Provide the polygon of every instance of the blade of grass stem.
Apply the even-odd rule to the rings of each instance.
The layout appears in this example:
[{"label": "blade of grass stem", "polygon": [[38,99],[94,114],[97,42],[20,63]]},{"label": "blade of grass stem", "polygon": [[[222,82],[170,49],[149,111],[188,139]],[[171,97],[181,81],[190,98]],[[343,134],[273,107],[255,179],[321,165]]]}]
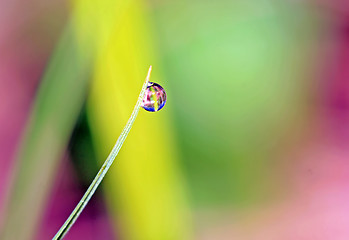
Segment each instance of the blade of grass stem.
[{"label": "blade of grass stem", "polygon": [[139,95],[138,100],[130,117],[127,123],[115,144],[109,155],[94,179],[85,193],[73,211],[54,237],[53,236],[53,240],[63,239],[72,226],[75,222],[93,195],[109,169],[122,146],[138,114],[144,95],[146,88],[148,84],[152,68],[150,65],[146,79],[144,83],[141,91]]}]

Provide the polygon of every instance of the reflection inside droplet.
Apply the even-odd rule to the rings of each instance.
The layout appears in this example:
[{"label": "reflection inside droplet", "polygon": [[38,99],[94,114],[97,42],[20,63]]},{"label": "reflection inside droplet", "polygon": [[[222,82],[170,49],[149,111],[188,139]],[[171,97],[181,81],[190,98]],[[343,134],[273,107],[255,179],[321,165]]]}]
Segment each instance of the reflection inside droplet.
[{"label": "reflection inside droplet", "polygon": [[142,106],[145,110],[152,112],[154,112],[158,111],[163,108],[166,102],[166,94],[164,90],[159,84],[151,82],[149,82],[143,99]]}]

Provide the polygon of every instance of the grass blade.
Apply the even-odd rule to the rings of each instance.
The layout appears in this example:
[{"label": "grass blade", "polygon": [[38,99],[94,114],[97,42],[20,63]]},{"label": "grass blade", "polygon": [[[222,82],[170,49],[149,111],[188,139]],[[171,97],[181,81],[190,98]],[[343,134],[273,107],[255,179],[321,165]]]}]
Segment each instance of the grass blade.
[{"label": "grass blade", "polygon": [[73,211],[54,237],[53,236],[53,240],[63,239],[72,226],[75,222],[93,195],[100,183],[103,179],[109,169],[122,146],[138,114],[149,79],[152,68],[150,65],[146,79],[144,83],[141,91],[139,95],[138,100],[130,117],[127,123],[115,144],[109,155],[89,187]]}]

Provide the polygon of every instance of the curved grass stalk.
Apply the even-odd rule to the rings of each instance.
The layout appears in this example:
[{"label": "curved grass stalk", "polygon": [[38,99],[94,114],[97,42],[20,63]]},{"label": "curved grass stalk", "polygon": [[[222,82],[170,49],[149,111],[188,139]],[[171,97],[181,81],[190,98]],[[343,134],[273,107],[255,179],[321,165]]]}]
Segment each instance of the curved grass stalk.
[{"label": "curved grass stalk", "polygon": [[77,205],[68,218],[56,234],[52,239],[53,240],[63,239],[64,237],[70,229],[77,219],[95,192],[100,183],[103,179],[118,153],[122,146],[138,114],[149,80],[152,68],[150,65],[146,79],[144,83],[141,91],[139,95],[138,100],[130,117],[127,123],[115,144],[109,155],[103,164],[101,168],[87,190]]}]

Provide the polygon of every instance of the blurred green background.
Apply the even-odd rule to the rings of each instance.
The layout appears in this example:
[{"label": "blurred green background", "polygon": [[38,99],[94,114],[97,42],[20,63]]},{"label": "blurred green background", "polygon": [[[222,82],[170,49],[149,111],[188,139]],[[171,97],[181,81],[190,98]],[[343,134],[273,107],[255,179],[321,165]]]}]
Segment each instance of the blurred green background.
[{"label": "blurred green background", "polygon": [[167,94],[167,104],[158,114],[141,111],[127,139],[102,185],[65,239],[185,240],[228,239],[348,239],[349,233],[347,227],[349,164],[349,127],[349,69],[349,5],[344,1],[314,0],[310,1],[266,0],[206,1],[78,0],[66,1],[20,0],[12,1],[0,0],[0,114],[1,142],[0,175],[3,183],[0,189],[0,238],[9,240],[24,239],[51,239],[82,196],[110,151],[132,111],[149,65],[153,65],[152,81],[162,84]]}]

